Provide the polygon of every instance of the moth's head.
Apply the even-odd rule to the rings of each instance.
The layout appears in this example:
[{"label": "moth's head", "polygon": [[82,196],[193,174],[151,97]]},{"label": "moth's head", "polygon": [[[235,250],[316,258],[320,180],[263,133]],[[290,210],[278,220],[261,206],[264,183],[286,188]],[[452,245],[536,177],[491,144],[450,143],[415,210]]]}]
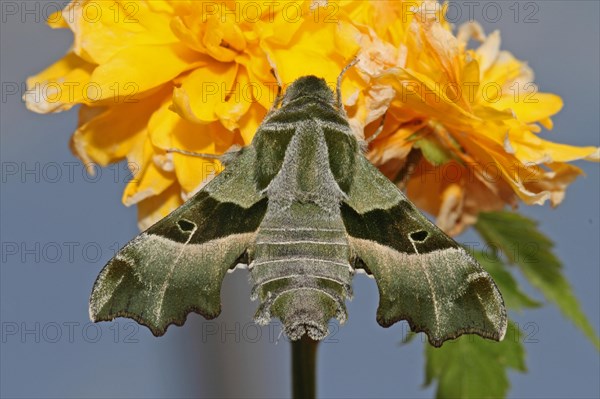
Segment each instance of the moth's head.
[{"label": "moth's head", "polygon": [[308,75],[297,79],[288,87],[282,101],[282,106],[284,106],[288,103],[302,97],[307,97],[319,99],[323,101],[333,103],[334,101],[334,95],[324,79],[312,75]]}]

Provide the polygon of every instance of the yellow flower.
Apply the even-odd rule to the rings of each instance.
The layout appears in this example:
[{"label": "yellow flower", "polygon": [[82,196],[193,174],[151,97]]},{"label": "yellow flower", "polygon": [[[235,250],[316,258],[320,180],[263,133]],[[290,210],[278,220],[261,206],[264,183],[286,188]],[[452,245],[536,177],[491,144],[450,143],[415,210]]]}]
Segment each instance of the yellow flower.
[{"label": "yellow flower", "polygon": [[[517,197],[528,204],[560,203],[567,186],[580,171],[566,162],[578,159],[598,159],[598,148],[580,148],[552,143],[537,136],[541,127],[552,128],[551,118],[563,105],[558,96],[536,92],[530,68],[499,48],[500,38],[496,32],[486,37],[476,24],[465,25],[454,35],[443,17],[444,9],[436,1],[308,1],[262,2],[155,1],[130,2],[73,1],[63,11],[50,16],[49,23],[52,28],[68,28],[75,34],[72,49],[64,58],[27,81],[26,107],[37,112],[59,112],[79,104],[79,125],[72,138],[72,150],[84,161],[105,165],[127,159],[135,177],[124,190],[123,201],[126,205],[137,204],[142,228],[165,216],[222,169],[218,161],[165,152],[170,148],[220,155],[233,145],[248,145],[278,91],[272,68],[285,84],[310,73],[324,77],[333,86],[340,71],[358,53],[359,63],[345,75],[342,87],[343,99],[354,130],[358,137],[369,137],[379,125],[381,116],[387,113],[384,131],[372,142],[369,157],[390,177],[404,176],[400,181],[416,204],[438,216],[438,223],[453,234],[474,221],[479,211],[517,204]],[[482,40],[477,50],[466,49],[469,38]]]},{"label": "yellow flower", "polygon": [[358,45],[344,37],[337,24],[322,22],[326,15],[313,12],[314,6],[310,1],[271,3],[178,1],[104,2],[77,2],[70,3],[61,13],[49,16],[50,25],[55,28],[69,27],[74,33],[74,44],[70,53],[49,68],[28,80],[27,106],[31,110],[44,113],[67,110],[81,103],[79,125],[72,138],[72,149],[85,163],[94,162],[104,165],[127,158],[135,177],[124,190],[123,201],[126,205],[138,204],[140,227],[146,227],[178,206],[222,168],[217,161],[167,153],[169,147],[205,153],[221,154],[233,145],[247,145],[275,97],[277,86],[271,69],[274,65],[283,82],[291,82],[300,76],[313,73],[323,75],[329,82],[334,82],[343,64],[348,62],[358,50]]}]

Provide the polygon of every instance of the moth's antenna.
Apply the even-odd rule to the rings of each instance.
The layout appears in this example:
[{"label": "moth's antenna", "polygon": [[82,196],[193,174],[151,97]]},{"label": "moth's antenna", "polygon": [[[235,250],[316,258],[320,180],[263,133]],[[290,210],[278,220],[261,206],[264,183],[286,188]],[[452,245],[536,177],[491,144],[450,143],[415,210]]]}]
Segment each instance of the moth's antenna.
[{"label": "moth's antenna", "polygon": [[270,70],[271,74],[275,77],[277,84],[278,88],[277,95],[277,99],[281,97],[282,95],[282,86],[283,86],[280,78],[275,68],[271,68]]},{"label": "moth's antenna", "polygon": [[203,158],[220,160],[222,156],[223,155],[200,153],[174,148],[170,148],[165,150],[168,153],[179,153],[185,155]]},{"label": "moth's antenna", "polygon": [[347,70],[353,66],[359,61],[358,56],[355,56],[342,70],[338,76],[337,80],[337,84],[336,91],[338,107],[341,109],[343,109],[342,99],[341,94],[341,85],[342,79]]},{"label": "moth's antenna", "polygon": [[387,114],[387,112],[382,115],[379,127],[377,129],[374,133],[373,135],[372,135],[366,140],[367,144],[371,143],[372,141],[376,139],[379,134],[383,131],[385,121]]},{"label": "moth's antenna", "polygon": [[275,78],[278,88],[277,94],[274,102],[269,112],[270,113],[279,106],[283,98],[282,91],[283,93],[283,84],[275,66],[275,63],[271,60],[269,56],[267,54],[267,57],[268,61],[271,66],[270,72]]},{"label": "moth's antenna", "polygon": [[414,170],[416,167],[422,156],[420,151],[414,148],[408,154],[404,165],[397,174],[392,181],[402,190],[404,190],[408,181],[409,177],[413,175]]},{"label": "moth's antenna", "polygon": [[168,153],[177,153],[189,156],[200,157],[200,158],[211,159],[219,160],[223,165],[228,165],[242,150],[241,146],[233,144],[224,154],[217,154],[199,153],[180,149],[174,148],[170,148],[165,151]]}]

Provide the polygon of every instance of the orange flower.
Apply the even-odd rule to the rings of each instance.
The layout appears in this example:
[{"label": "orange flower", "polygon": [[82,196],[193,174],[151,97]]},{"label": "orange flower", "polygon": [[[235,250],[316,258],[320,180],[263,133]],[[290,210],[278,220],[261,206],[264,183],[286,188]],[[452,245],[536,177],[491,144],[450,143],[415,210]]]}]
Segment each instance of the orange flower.
[{"label": "orange flower", "polygon": [[[382,170],[391,178],[400,178],[407,188],[408,196],[420,207],[437,216],[437,224],[451,234],[458,234],[468,225],[475,223],[478,212],[502,209],[507,204],[514,207],[519,199],[528,204],[542,204],[549,200],[553,207],[562,201],[567,185],[582,173],[580,169],[566,163],[577,159],[600,160],[600,150],[595,147],[575,147],[546,141],[537,136],[542,126],[552,129],[551,117],[562,108],[562,100],[558,96],[537,91],[530,68],[505,51],[500,51],[500,36],[497,31],[486,37],[479,25],[472,23],[462,26],[455,37],[441,18],[441,14],[421,13],[418,9],[411,12],[410,36],[399,42],[409,46],[406,62],[386,71],[384,80],[394,88],[395,94],[388,111],[391,120],[382,134],[374,141],[370,155],[373,162],[382,166]],[[480,40],[482,44],[475,50],[466,49],[470,38]],[[436,5],[426,1],[421,6],[430,10]]]}]

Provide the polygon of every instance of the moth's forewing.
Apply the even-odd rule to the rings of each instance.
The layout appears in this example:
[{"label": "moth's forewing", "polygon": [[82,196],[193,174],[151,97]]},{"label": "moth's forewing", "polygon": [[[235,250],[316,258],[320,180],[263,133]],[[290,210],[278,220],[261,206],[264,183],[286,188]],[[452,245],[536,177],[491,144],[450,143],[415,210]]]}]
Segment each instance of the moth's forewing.
[{"label": "moth's forewing", "polygon": [[257,191],[254,176],[256,156],[253,147],[248,147],[242,151],[229,168],[216,177],[203,189],[180,207],[131,241],[110,260],[96,280],[90,299],[90,318],[95,321],[108,321],[118,317],[129,317],[150,328],[154,335],[163,335],[170,324],[183,325],[189,312],[196,312],[207,318],[215,318],[220,312],[220,290],[222,281],[228,269],[244,258],[249,248],[253,247],[256,237],[256,231],[266,211],[268,199]]}]

